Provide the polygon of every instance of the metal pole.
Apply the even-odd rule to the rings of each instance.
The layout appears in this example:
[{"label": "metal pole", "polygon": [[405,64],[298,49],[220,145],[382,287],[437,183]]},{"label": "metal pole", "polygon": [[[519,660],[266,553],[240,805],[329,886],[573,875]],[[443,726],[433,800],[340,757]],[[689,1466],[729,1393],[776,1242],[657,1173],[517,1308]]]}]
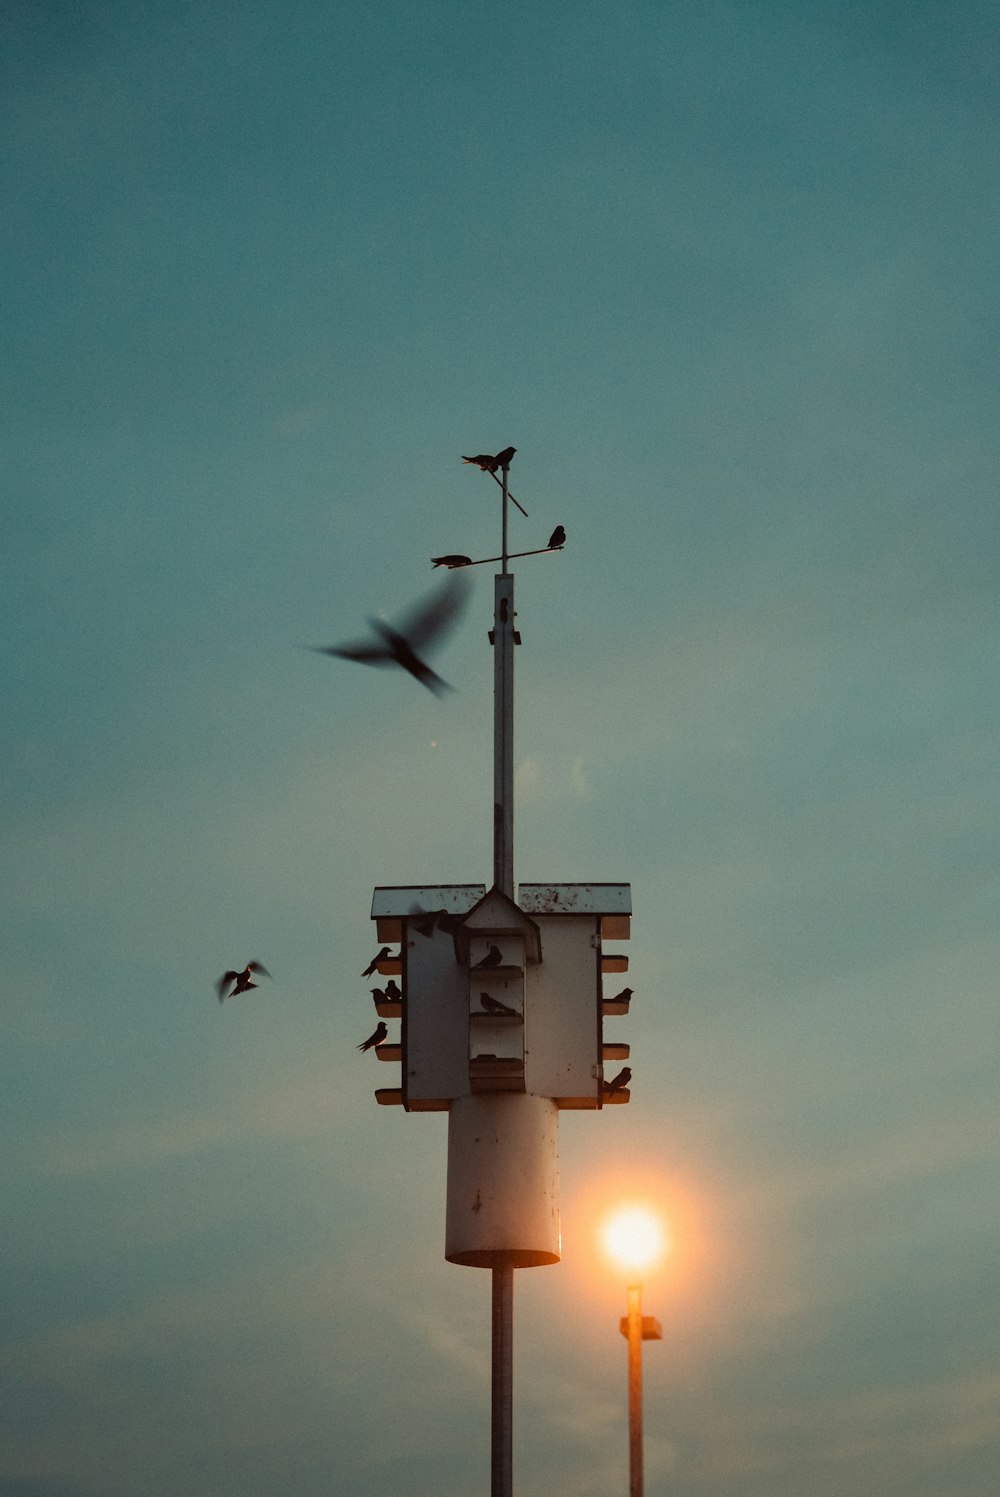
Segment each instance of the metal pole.
[{"label": "metal pole", "polygon": [[[494,886],[510,898],[514,898],[513,857],[513,761],[514,579],[508,568],[508,468],[502,468],[503,509],[502,522],[502,573],[495,578],[494,669]],[[514,1267],[512,1254],[498,1251],[494,1256],[492,1271],[492,1409],[491,1424],[492,1476],[491,1497],[512,1497],[513,1337],[513,1299]]]},{"label": "metal pole", "polygon": [[642,1369],[642,1336],[641,1285],[628,1286],[627,1295],[628,1369],[629,1441],[630,1497],[643,1497]]},{"label": "metal pole", "polygon": [[502,573],[495,577],[494,668],[494,886],[510,899],[514,899],[513,854],[513,726],[514,704],[514,576],[508,570],[507,518],[507,467],[503,471],[503,493]]},{"label": "metal pole", "polygon": [[511,1254],[497,1252],[492,1270],[492,1403],[491,1436],[492,1457],[491,1497],[512,1497],[513,1337],[513,1298],[514,1268]]}]

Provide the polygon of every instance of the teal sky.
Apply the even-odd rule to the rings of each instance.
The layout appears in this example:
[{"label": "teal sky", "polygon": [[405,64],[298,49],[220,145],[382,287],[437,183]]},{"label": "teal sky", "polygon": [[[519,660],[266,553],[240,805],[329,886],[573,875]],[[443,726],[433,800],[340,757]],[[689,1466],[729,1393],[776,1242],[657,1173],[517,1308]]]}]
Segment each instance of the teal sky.
[{"label": "teal sky", "polygon": [[[434,662],[457,692],[440,701],[409,680],[303,651],[356,637],[367,616],[394,617],[432,585],[431,554],[498,550],[498,490],[459,456],[514,444],[512,548],[539,547],[562,522],[566,550],[518,564],[516,876],[525,881],[631,881],[635,914],[630,946],[632,1105],[561,1119],[563,1263],[516,1276],[515,1485],[520,1497],[602,1497],[626,1486],[624,1288],[595,1248],[600,1209],[637,1190],[669,1217],[676,1247],[645,1285],[665,1340],[646,1349],[647,1493],[657,1497],[993,1497],[1000,1458],[997,937],[998,779],[998,9],[980,0],[510,3],[54,1],[7,6],[0,27],[4,711],[0,715],[3,916],[0,1497],[466,1497],[489,1482],[489,1275],[444,1263],[445,1120],[375,1106],[394,1069],[354,1050],[374,1024],[362,968],[376,949],[369,911],[373,885],[489,881],[492,777],[491,569],[481,568],[464,622]],[[254,957],[275,981],[220,1010],[212,981]]]}]

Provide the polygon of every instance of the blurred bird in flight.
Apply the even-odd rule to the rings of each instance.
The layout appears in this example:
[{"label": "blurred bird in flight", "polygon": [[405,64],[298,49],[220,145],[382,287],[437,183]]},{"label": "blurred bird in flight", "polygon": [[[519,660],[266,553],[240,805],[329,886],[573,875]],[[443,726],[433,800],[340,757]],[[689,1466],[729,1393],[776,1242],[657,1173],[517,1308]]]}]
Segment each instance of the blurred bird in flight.
[{"label": "blurred bird in flight", "polygon": [[428,666],[418,653],[439,642],[458,618],[467,600],[470,584],[466,578],[449,577],[438,590],[413,607],[395,628],[378,619],[368,620],[379,641],[353,643],[334,647],[315,647],[318,652],[377,667],[396,665],[408,672],[419,682],[437,695],[452,688]]},{"label": "blurred bird in flight", "polygon": [[232,970],[225,972],[215,985],[220,1004],[227,998],[259,987],[251,979],[251,973],[270,978],[271,974],[259,962],[250,961],[242,972]]}]

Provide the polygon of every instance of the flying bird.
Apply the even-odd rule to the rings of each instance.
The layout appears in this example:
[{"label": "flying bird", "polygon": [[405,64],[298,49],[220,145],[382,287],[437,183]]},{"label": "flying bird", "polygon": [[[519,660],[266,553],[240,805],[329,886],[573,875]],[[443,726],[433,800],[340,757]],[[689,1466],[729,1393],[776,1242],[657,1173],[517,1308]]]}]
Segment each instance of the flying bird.
[{"label": "flying bird", "polygon": [[395,1001],[402,999],[402,993],[394,979],[390,979],[385,988],[385,997],[390,1000]]},{"label": "flying bird", "polygon": [[434,568],[445,567],[449,569],[453,569],[470,565],[472,559],[468,555],[457,554],[448,554],[437,557],[431,558]]},{"label": "flying bird", "polygon": [[318,652],[377,667],[398,665],[434,693],[439,695],[452,688],[426,664],[419,654],[443,638],[458,617],[467,599],[470,586],[467,578],[448,577],[438,590],[421,601],[394,627],[377,618],[368,620],[379,641],[361,642],[332,647],[315,647]]},{"label": "flying bird", "polygon": [[242,972],[226,971],[216,984],[216,989],[220,1004],[227,998],[254,989],[260,986],[251,980],[251,973],[270,978],[271,974],[259,962],[250,961]]},{"label": "flying bird", "polygon": [[489,1014],[516,1017],[517,1011],[485,992],[480,992],[480,1000],[483,1011]]},{"label": "flying bird", "polygon": [[604,1087],[605,1095],[611,1095],[628,1087],[632,1073],[630,1067],[625,1067],[609,1082],[605,1082]]},{"label": "flying bird", "polygon": [[554,530],[548,541],[548,548],[558,548],[563,546],[566,540],[566,533],[563,525],[558,525]]},{"label": "flying bird", "polygon": [[361,974],[363,978],[369,977],[375,972],[380,962],[390,955],[390,946],[383,946],[380,951],[376,956]]},{"label": "flying bird", "polygon": [[485,968],[494,968],[500,966],[503,960],[502,954],[499,948],[495,945],[491,945],[488,952],[478,963],[474,964],[473,970]]},{"label": "flying bird", "polygon": [[360,1052],[364,1052],[372,1048],[377,1048],[386,1039],[388,1032],[386,1024],[383,1020],[377,1026],[371,1035],[364,1042],[357,1046]]},{"label": "flying bird", "polygon": [[614,1002],[624,1001],[629,1002],[634,990],[629,987],[625,987],[609,1001]]}]

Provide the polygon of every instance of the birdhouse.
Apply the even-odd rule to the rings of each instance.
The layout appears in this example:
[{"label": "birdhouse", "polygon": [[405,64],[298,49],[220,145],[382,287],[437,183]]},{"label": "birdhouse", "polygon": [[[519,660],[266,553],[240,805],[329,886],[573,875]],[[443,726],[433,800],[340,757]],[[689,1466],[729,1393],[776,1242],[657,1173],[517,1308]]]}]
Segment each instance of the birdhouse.
[{"label": "birdhouse", "polygon": [[456,1098],[503,1090],[551,1098],[559,1108],[596,1109],[608,1101],[627,1102],[627,1090],[605,1095],[604,1061],[627,1058],[628,1046],[605,1042],[602,1021],[612,1013],[628,1013],[628,998],[604,999],[604,976],[627,970],[627,956],[606,953],[604,939],[628,938],[631,904],[628,884],[521,884],[518,903],[480,884],[376,888],[372,908],[379,939],[400,942],[400,957],[384,963],[401,971],[403,997],[397,1008],[378,1004],[381,1016],[397,1012],[402,1020],[401,1046],[384,1046],[384,1058],[401,1060],[400,1086],[376,1093],[382,1103],[400,1102],[409,1111],[447,1110]]}]

